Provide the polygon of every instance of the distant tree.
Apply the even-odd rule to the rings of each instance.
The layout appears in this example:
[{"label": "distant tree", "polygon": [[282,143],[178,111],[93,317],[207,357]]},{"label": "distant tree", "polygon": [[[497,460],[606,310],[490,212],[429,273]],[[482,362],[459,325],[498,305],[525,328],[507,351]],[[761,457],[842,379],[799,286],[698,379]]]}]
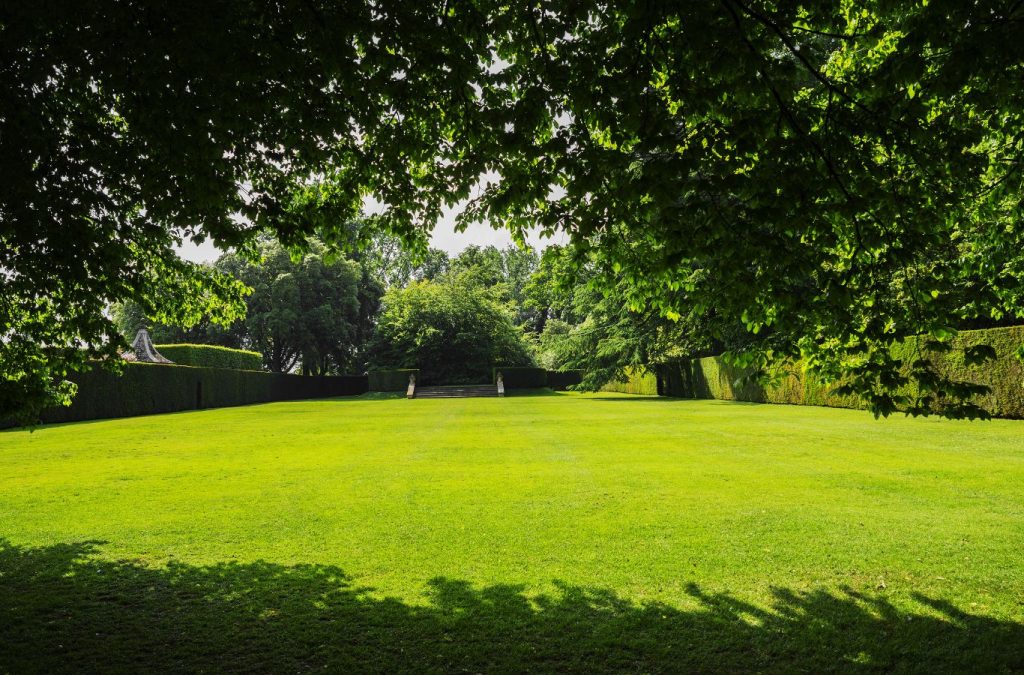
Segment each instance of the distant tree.
[{"label": "distant tree", "polygon": [[245,346],[261,353],[269,370],[276,372],[289,372],[296,368],[307,374],[323,374],[361,368],[362,347],[370,333],[381,290],[376,282],[365,277],[358,262],[333,255],[318,241],[311,242],[307,253],[295,260],[277,241],[267,240],[260,245],[261,261],[253,262],[235,254],[226,254],[215,265],[219,270],[234,276],[253,289],[247,300],[247,310],[244,322]]},{"label": "distant tree", "polygon": [[541,334],[545,331],[547,320],[560,319],[570,324],[576,323],[580,319],[574,316],[573,294],[575,286],[584,278],[580,270],[573,266],[572,261],[566,250],[559,246],[550,246],[544,250],[533,272],[523,286],[522,295],[522,310],[530,316],[534,333]]},{"label": "distant tree", "polygon": [[415,280],[429,280],[437,278],[449,270],[450,262],[447,252],[436,248],[428,248],[422,252],[411,250],[397,237],[374,232],[367,241],[353,255],[353,259],[358,260],[370,276],[378,281],[384,288],[401,287]]},{"label": "distant tree", "polygon": [[259,255],[256,260],[234,253],[224,254],[211,266],[219,273],[240,281],[252,290],[245,300],[246,314],[227,327],[218,325],[205,316],[188,328],[148,318],[137,303],[118,303],[111,308],[111,317],[124,337],[129,340],[140,327],[147,326],[156,343],[198,343],[250,349],[260,352],[268,369],[275,372],[299,371],[309,374],[361,371],[365,365],[365,348],[372,335],[384,287],[360,263],[331,254],[321,242],[311,239],[306,253],[295,258],[275,240],[265,239],[259,246]]},{"label": "distant tree", "polygon": [[484,247],[473,245],[469,245],[458,254],[451,262],[451,273],[463,275],[467,281],[486,288],[492,288],[504,282],[506,277],[502,252],[496,247],[492,245]]},{"label": "distant tree", "polygon": [[376,367],[391,368],[414,367],[421,369],[422,381],[426,383],[464,383],[484,381],[489,377],[491,367],[501,365],[531,365],[533,361],[521,331],[514,323],[512,311],[496,297],[494,291],[473,283],[464,275],[449,275],[436,281],[414,281],[404,288],[392,288],[383,297],[383,306],[373,343],[371,362]]}]

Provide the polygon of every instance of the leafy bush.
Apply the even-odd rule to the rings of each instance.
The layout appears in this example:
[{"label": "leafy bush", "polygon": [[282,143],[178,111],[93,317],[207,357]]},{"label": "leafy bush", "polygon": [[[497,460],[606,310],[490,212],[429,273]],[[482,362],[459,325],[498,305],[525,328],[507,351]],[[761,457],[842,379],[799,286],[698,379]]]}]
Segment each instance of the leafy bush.
[{"label": "leafy bush", "polygon": [[[70,407],[46,409],[40,417],[43,423],[124,417],[286,400],[354,395],[367,392],[367,378],[363,376],[310,377],[240,370],[207,368],[160,364],[126,363],[122,373],[118,374],[97,366],[86,372],[75,374],[72,379],[78,387],[78,393]],[[10,422],[0,426],[12,426]]]},{"label": "leafy bush", "polygon": [[167,344],[163,345],[154,345],[161,354],[178,365],[201,367],[246,370],[262,370],[262,355],[257,352],[235,349],[213,345],[197,344]]},{"label": "leafy bush", "polygon": [[498,372],[502,372],[504,387],[508,389],[542,388],[547,386],[547,372],[544,368],[532,367],[510,367],[497,367],[492,370],[492,382],[496,382]]},{"label": "leafy bush", "polygon": [[368,372],[368,383],[369,391],[380,392],[389,392],[396,391],[405,392],[407,389],[410,375],[415,374],[418,382],[420,369],[393,369],[391,370],[377,370]]}]

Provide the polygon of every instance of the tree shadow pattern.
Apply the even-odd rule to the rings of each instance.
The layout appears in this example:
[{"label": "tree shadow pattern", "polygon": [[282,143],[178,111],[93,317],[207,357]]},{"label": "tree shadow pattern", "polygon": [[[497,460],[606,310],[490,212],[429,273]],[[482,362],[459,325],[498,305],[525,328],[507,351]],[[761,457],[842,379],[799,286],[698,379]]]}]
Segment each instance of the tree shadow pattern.
[{"label": "tree shadow pattern", "polygon": [[661,603],[635,604],[609,591],[562,584],[549,596],[527,597],[521,588],[505,585],[476,588],[463,581],[439,578],[429,582],[427,603],[420,605],[376,597],[369,589],[357,587],[343,571],[332,566],[224,563],[201,567],[177,563],[155,569],[132,561],[111,562],[94,556],[101,541],[29,548],[0,541],[0,672],[307,672],[500,672],[504,671],[591,672],[875,672],[1009,672],[1024,669],[1024,626],[967,613],[941,600],[918,597],[923,612],[909,613],[878,597],[820,591],[802,593],[777,588],[771,608],[758,607],[725,594],[707,594],[695,585],[688,588],[696,606],[686,611]]}]

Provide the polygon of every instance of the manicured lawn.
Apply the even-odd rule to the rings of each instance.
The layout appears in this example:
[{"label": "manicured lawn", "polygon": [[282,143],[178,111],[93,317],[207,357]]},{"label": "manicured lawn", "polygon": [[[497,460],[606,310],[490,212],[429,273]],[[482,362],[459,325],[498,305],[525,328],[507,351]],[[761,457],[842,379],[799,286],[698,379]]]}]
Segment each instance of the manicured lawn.
[{"label": "manicured lawn", "polygon": [[857,411],[563,394],[499,399],[417,400],[365,398],[286,403],[59,426],[0,434],[0,672],[75,670],[453,671],[536,670],[718,671],[943,670],[1009,671],[1024,668],[1024,423],[873,419]]}]

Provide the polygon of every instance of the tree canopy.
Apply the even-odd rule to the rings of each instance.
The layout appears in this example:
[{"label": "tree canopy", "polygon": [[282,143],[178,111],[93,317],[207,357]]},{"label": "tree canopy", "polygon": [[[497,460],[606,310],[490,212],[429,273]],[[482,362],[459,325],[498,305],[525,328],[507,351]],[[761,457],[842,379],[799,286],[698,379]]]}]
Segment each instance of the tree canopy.
[{"label": "tree canopy", "polygon": [[[586,2],[269,2],[8,3],[0,12],[0,184],[0,271],[4,283],[0,315],[0,409],[29,409],[67,397],[66,372],[120,347],[104,306],[123,299],[187,324],[206,312],[221,322],[236,317],[244,294],[238,282],[176,258],[176,242],[207,239],[252,253],[258,232],[271,230],[289,247],[318,232],[331,247],[353,243],[339,225],[354,217],[367,194],[384,206],[374,226],[420,248],[443,207],[474,195],[460,222],[485,220],[521,235],[528,226],[567,233],[578,266],[593,266],[597,280],[635,308],[649,307],[669,320],[712,310],[758,336],[737,357],[753,364],[795,355],[887,414],[899,406],[918,414],[983,415],[969,400],[976,388],[936,376],[926,357],[901,364],[889,347],[909,334],[928,334],[936,350],[964,323],[1024,315],[1022,208],[1024,5],[1006,0],[812,3],[723,0],[711,3]],[[893,394],[908,377],[921,386],[918,398],[901,401]],[[473,195],[483,174],[498,177]]]},{"label": "tree canopy", "polygon": [[365,350],[373,331],[383,289],[378,281],[358,262],[329,254],[322,243],[312,239],[305,254],[293,258],[276,240],[268,239],[258,243],[259,257],[255,260],[231,253],[222,255],[211,267],[244,283],[250,292],[245,298],[246,314],[226,327],[215,324],[206,315],[194,326],[180,326],[153,322],[135,302],[120,303],[112,308],[112,316],[121,334],[129,340],[139,327],[149,327],[154,341],[203,343],[254,350],[262,354],[264,366],[273,372],[291,372],[295,370],[310,374],[361,372],[364,368]]}]

